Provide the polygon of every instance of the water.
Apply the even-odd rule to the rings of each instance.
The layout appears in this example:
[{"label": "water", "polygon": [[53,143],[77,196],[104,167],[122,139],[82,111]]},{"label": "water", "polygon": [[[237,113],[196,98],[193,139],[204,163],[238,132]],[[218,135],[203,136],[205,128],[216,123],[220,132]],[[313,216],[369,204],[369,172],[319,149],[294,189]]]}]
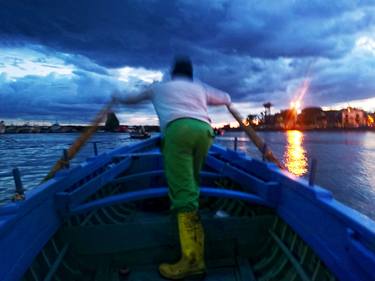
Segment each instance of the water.
[{"label": "water", "polygon": [[[62,155],[63,149],[68,149],[78,136],[78,134],[72,133],[67,134],[59,133],[57,134],[18,134],[0,135],[0,202],[8,199],[13,195],[14,189],[14,184],[12,176],[8,175],[14,167],[19,168],[25,189],[31,189],[37,186],[55,163]],[[86,144],[71,162],[71,167],[94,155],[93,142],[97,142],[98,153],[110,150],[116,147],[140,141],[138,140],[130,139],[128,134],[108,133],[98,133]]]},{"label": "water", "polygon": [[[314,158],[318,160],[316,183],[332,191],[336,199],[365,214],[373,219],[375,219],[375,162],[375,133],[371,132],[307,132],[289,131],[287,132],[264,132],[258,133],[263,137],[270,148],[288,169],[292,173],[298,176],[305,176],[308,172],[310,159]],[[18,167],[21,171],[22,179],[26,189],[34,188],[42,179],[61,154],[63,149],[68,147],[76,138],[78,134],[19,134],[15,135],[0,135],[0,202],[10,198],[14,190],[14,184],[11,176],[4,176],[4,173],[9,173],[13,167]],[[99,133],[95,135],[91,142],[98,142],[99,153],[125,144],[140,141],[129,139],[128,134]],[[239,137],[238,149],[256,158],[261,158],[260,154],[248,139],[244,133],[230,132],[223,137],[217,138],[215,142],[233,149],[233,137]],[[89,142],[70,164],[75,165],[93,154],[93,145]]]}]

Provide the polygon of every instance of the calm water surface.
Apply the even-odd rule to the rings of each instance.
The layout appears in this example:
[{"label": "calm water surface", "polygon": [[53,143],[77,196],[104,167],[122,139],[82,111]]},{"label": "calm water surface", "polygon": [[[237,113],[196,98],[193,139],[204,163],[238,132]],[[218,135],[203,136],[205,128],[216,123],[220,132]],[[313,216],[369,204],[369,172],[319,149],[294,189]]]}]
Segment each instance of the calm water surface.
[{"label": "calm water surface", "polygon": [[[371,132],[309,132],[289,131],[287,132],[264,132],[260,133],[277,157],[281,160],[291,173],[303,177],[307,174],[310,161],[313,157],[318,160],[316,183],[332,191],[336,199],[356,209],[375,220],[375,133]],[[7,176],[13,167],[17,167],[21,170],[22,178],[26,189],[35,188],[61,154],[63,149],[68,147],[76,138],[78,134],[18,134],[16,135],[0,135],[0,201],[6,201],[13,194],[14,184],[11,177]],[[127,134],[118,134],[102,133],[97,135],[90,141],[98,141],[99,153],[121,145],[138,142],[130,139]],[[216,143],[233,148],[232,138],[236,136],[239,138],[238,148],[253,157],[260,158],[260,154],[256,149],[247,139],[244,133],[230,133],[216,139]],[[72,162],[73,166],[89,157],[93,155],[93,145],[89,142]]]}]

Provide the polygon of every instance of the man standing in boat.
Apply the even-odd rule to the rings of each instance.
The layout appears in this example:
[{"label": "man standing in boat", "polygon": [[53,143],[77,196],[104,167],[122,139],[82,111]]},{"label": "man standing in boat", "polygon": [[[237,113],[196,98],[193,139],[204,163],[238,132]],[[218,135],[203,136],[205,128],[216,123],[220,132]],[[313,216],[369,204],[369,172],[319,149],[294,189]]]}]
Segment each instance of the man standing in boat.
[{"label": "man standing in boat", "polygon": [[205,273],[204,248],[204,230],[198,213],[199,203],[199,174],[210,147],[213,141],[214,133],[210,124],[211,120],[208,115],[208,105],[229,105],[231,101],[230,96],[226,93],[193,80],[193,67],[189,58],[177,58],[171,72],[171,81],[158,84],[147,90],[138,94],[124,95],[118,92],[113,93],[114,102],[132,104],[145,100],[151,100],[158,115],[163,139],[162,151],[164,159],[164,167],[169,189],[169,196],[171,203],[171,209],[177,213],[178,225],[181,250],[181,259],[176,263],[172,264],[164,263],[159,266],[159,270],[162,276],[171,279],[180,279],[192,275]]}]

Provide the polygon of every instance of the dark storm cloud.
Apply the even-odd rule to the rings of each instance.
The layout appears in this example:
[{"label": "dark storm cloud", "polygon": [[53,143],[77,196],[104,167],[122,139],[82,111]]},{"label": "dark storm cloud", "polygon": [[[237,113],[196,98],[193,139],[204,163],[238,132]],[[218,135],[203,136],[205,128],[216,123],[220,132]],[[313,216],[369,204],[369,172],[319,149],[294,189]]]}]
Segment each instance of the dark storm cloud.
[{"label": "dark storm cloud", "polygon": [[[116,89],[124,87],[122,84],[110,77],[103,77],[84,71],[75,71],[72,76],[66,76],[52,74],[42,77],[26,76],[15,81],[10,80],[4,75],[0,75],[0,118],[29,119],[41,121],[50,121],[61,120],[86,122],[90,122],[98,111],[101,104],[104,104],[110,100],[110,92]],[[149,107],[146,105],[135,108],[127,108],[127,112],[134,112]],[[143,85],[131,86],[136,89]]]},{"label": "dark storm cloud", "polygon": [[311,90],[314,100],[326,100],[332,103],[349,102],[352,100],[357,100],[375,97],[375,75],[374,71],[375,67],[375,54],[363,53],[353,53],[352,55],[332,62],[327,60],[317,63],[315,68],[316,76],[312,79]]},{"label": "dark storm cloud", "polygon": [[32,6],[29,1],[5,1],[0,11],[1,33],[2,37],[37,43],[71,53],[77,53],[85,56],[104,66],[113,67],[128,65],[152,67],[163,66],[175,52],[192,53],[199,58],[201,54],[196,46],[206,49],[216,50],[224,53],[248,55],[265,58],[276,58],[282,56],[304,57],[309,56],[318,56],[337,57],[350,50],[353,43],[350,39],[350,35],[369,24],[373,19],[371,14],[358,18],[350,12],[358,8],[353,1],[276,1],[193,1],[119,1],[33,1]]},{"label": "dark storm cloud", "polygon": [[[27,1],[0,1],[0,44],[4,47],[17,47],[30,46],[45,54],[60,58],[67,65],[73,65],[75,69],[72,78],[55,75],[43,77],[29,76],[12,81],[4,78],[0,82],[0,102],[6,104],[6,115],[24,112],[31,115],[58,114],[65,117],[79,112],[90,114],[98,109],[95,103],[104,103],[111,90],[121,86],[113,75],[113,68],[128,66],[159,70],[168,73],[170,62],[175,54],[190,54],[196,67],[195,72],[200,79],[231,93],[234,101],[260,104],[269,100],[281,106],[287,106],[295,88],[301,84],[306,74],[310,75],[312,95],[307,96],[308,102],[325,104],[347,100],[355,91],[359,99],[373,96],[375,74],[368,70],[374,62],[373,56],[351,55],[359,33],[371,33],[375,21],[373,1],[270,1],[221,0],[199,1],[41,1],[31,2]],[[139,88],[144,84],[139,81],[131,81],[132,85]],[[27,104],[44,105],[39,111]],[[20,65],[15,59],[14,65]]]}]

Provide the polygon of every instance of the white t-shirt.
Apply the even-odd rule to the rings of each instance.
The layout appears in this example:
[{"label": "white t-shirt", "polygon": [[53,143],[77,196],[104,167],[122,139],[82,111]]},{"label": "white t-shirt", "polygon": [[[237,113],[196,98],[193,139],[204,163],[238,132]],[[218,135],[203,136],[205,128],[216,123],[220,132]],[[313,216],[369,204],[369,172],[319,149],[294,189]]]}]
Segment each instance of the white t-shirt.
[{"label": "white t-shirt", "polygon": [[155,85],[148,90],[140,93],[123,96],[121,101],[129,104],[133,103],[137,103],[143,100],[151,100],[155,108],[157,114],[159,118],[161,131],[164,132],[168,124],[172,121],[181,118],[191,118],[200,120],[210,124],[211,120],[208,115],[207,105],[228,105],[232,102],[229,94],[199,82],[192,81],[182,77],[178,77],[168,82],[160,83]]}]

